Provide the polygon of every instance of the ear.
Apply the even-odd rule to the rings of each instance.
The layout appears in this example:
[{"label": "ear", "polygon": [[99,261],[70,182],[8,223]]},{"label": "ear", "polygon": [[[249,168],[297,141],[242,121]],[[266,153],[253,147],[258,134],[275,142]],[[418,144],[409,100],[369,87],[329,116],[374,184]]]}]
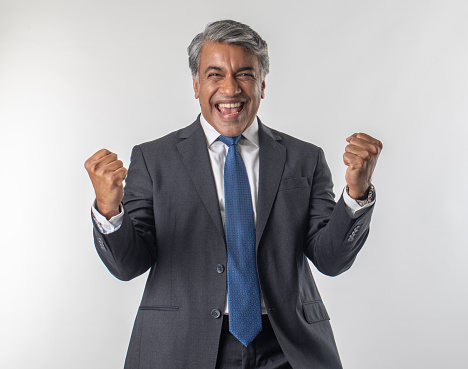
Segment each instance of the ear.
[{"label": "ear", "polygon": [[265,78],[262,82],[261,87],[261,98],[264,99],[265,97]]},{"label": "ear", "polygon": [[199,84],[196,78],[197,77],[193,77],[193,86],[195,94],[195,98],[198,99],[199,97]]}]

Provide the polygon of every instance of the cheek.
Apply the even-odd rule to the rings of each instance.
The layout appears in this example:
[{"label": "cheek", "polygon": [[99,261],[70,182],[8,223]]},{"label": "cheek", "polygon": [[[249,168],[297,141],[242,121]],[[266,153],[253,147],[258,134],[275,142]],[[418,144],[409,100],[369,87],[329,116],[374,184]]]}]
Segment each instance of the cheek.
[{"label": "cheek", "polygon": [[261,100],[263,97],[263,91],[258,87],[253,91],[252,98],[252,102],[255,104],[259,104]]},{"label": "cheek", "polygon": [[216,89],[211,87],[212,88],[205,87],[205,88],[200,90],[200,102],[206,105],[209,105],[216,91]]}]

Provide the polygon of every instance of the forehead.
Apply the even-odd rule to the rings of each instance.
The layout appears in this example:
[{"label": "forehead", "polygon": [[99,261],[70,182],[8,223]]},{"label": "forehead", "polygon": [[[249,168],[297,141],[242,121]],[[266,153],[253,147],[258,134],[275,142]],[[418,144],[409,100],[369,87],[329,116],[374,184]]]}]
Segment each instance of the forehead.
[{"label": "forehead", "polygon": [[204,73],[205,69],[211,67],[216,67],[225,70],[235,70],[248,67],[259,71],[260,69],[258,58],[255,54],[242,46],[230,44],[214,42],[205,42],[202,47],[200,59],[200,72]]}]

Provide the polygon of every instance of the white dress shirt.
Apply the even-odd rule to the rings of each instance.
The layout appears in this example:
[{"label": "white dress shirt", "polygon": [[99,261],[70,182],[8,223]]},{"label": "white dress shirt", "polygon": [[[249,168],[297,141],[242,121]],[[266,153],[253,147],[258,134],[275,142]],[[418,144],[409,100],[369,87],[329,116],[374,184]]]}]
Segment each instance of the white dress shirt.
[{"label": "white dress shirt", "polygon": [[[254,221],[256,221],[256,208],[258,196],[259,170],[259,149],[258,126],[258,121],[256,117],[254,121],[242,134],[242,137],[237,144],[238,150],[243,160],[247,173],[251,192],[252,204],[254,215]],[[220,133],[215,130],[205,119],[202,114],[200,120],[205,133],[207,143],[207,147],[210,158],[213,173],[215,181],[221,215],[224,225],[225,219],[224,188],[224,165],[228,150],[228,146],[219,140]]]},{"label": "white dress shirt", "polygon": [[[256,212],[258,196],[259,172],[259,150],[258,121],[256,117],[252,124],[243,132],[242,137],[237,145],[240,154],[244,162],[246,169],[251,191],[252,203],[255,221],[257,216]],[[218,140],[220,133],[216,131],[214,127],[208,123],[202,115],[200,115],[200,121],[206,137],[207,148],[209,155],[217,192],[220,210],[223,223],[225,219],[224,192],[224,165],[228,149],[228,146]],[[105,234],[111,233],[119,229],[122,223],[122,218],[125,210],[121,207],[121,212],[117,215],[108,220],[97,211],[93,204],[92,209],[93,217],[100,231]],[[345,189],[343,195],[344,201],[348,209],[350,216],[354,218],[360,215],[360,210],[370,207],[374,202],[361,206],[353,199],[349,195]],[[262,313],[267,314],[262,296],[261,296]],[[225,315],[228,313],[228,304],[226,303]]]}]

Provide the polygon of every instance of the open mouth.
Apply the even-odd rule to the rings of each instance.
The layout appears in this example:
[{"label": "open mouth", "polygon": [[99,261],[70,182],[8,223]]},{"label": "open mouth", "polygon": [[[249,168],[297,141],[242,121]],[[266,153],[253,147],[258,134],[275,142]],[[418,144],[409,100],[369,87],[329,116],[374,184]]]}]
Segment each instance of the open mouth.
[{"label": "open mouth", "polygon": [[231,116],[236,115],[243,111],[244,107],[244,103],[243,102],[240,102],[236,103],[220,103],[215,105],[217,110],[223,115],[227,116]]}]

